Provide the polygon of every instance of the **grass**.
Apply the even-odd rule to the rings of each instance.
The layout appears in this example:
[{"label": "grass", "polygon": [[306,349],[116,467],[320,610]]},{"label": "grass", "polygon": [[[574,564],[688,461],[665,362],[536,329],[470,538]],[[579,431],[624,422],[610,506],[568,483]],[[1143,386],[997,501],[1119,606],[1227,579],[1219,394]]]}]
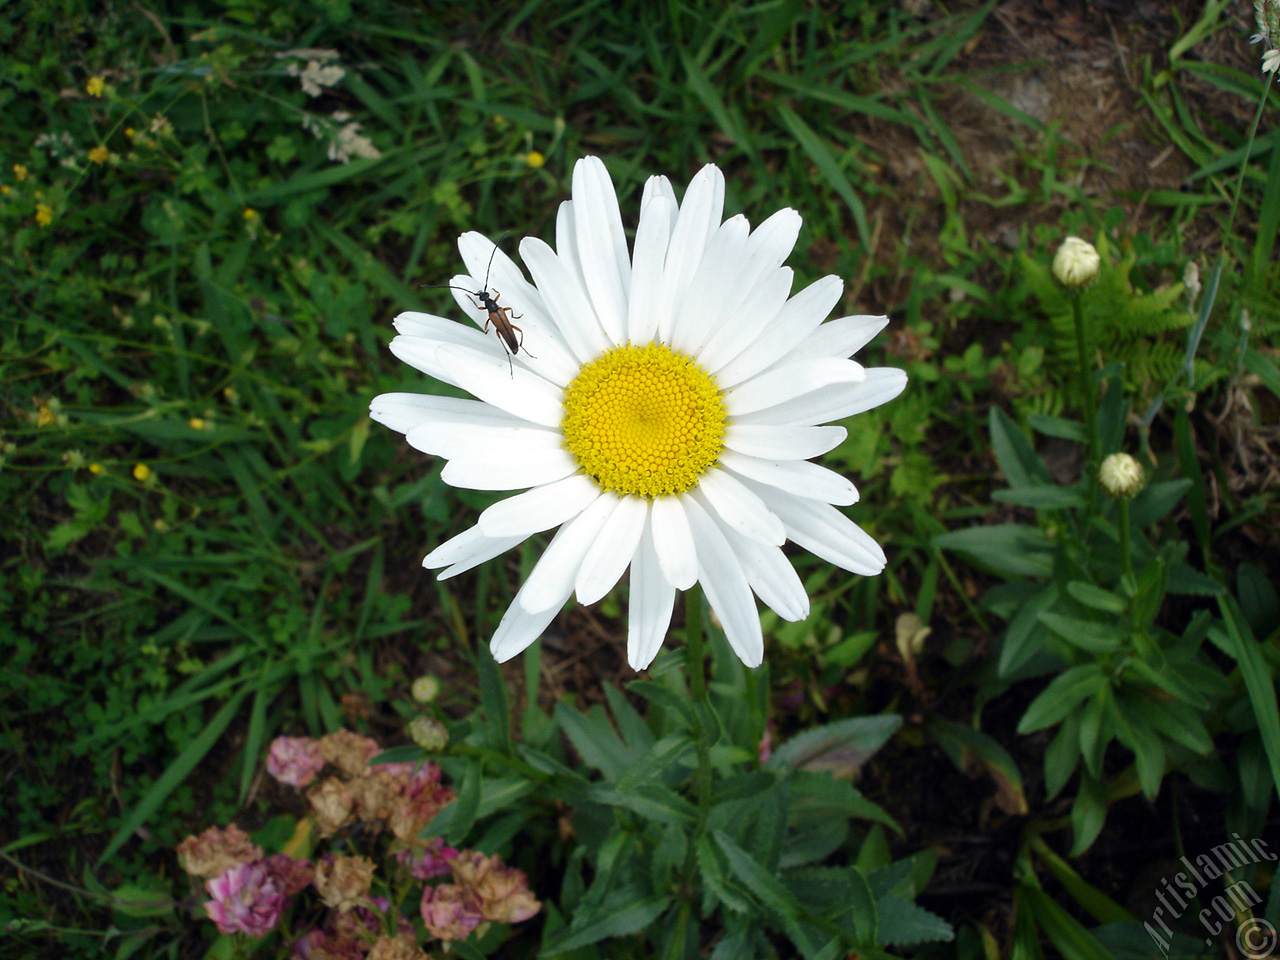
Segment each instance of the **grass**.
[{"label": "grass", "polygon": [[[999,627],[975,600],[992,578],[932,542],[944,530],[1008,517],[991,499],[995,468],[986,425],[993,405],[1023,417],[1071,413],[1071,354],[1014,253],[1043,264],[1066,233],[1107,237],[1141,292],[1172,291],[1187,263],[1228,257],[1197,354],[1203,373],[1195,418],[1173,421],[1174,399],[1155,375],[1135,414],[1168,399],[1146,423],[1160,465],[1199,481],[1178,521],[1202,568],[1230,587],[1249,563],[1274,582],[1275,498],[1256,479],[1275,469],[1276,360],[1268,346],[1280,317],[1274,250],[1280,203],[1275,94],[1224,4],[1178,5],[1153,30],[1119,27],[1132,84],[1109,74],[1105,93],[1132,104],[1121,126],[1090,143],[1067,115],[1044,116],[1018,84],[1055,73],[1031,63],[993,4],[504,3],[425,12],[418,4],[248,1],[99,7],[76,1],[22,5],[0,43],[0,280],[11,319],[0,331],[5,508],[0,745],[10,775],[0,914],[25,956],[103,956],[111,923],[155,930],[143,946],[147,956],[198,950],[199,934],[187,919],[130,917],[108,891],[175,889],[169,847],[204,824],[262,813],[262,751],[279,734],[363,724],[391,739],[411,713],[407,681],[431,671],[452,680],[445,711],[469,718],[481,702],[475,650],[482,647],[534,552],[438,586],[416,566],[427,548],[465,526],[492,496],[448,488],[426,460],[367,419],[368,399],[416,388],[384,348],[399,309],[444,309],[462,230],[549,238],[573,161],[584,153],[605,157],[626,210],[634,210],[645,176],[663,172],[678,183],[714,160],[727,172],[728,210],[759,218],[793,205],[806,219],[793,263],[799,285],[833,272],[847,279],[841,313],[888,312],[895,322],[867,362],[905,366],[914,386],[896,403],[849,422],[850,438],[825,461],[858,479],[863,501],[854,516],[889,548],[884,576],[848,581],[812,559],[795,558],[815,613],[800,625],[766,619],[770,687],[793,695],[773,718],[790,733],[827,719],[911,708],[969,724],[985,703],[1027,705],[1034,688],[990,679],[989,655]],[[1228,605],[1220,662],[1240,661],[1263,737],[1238,718],[1214,728],[1244,756],[1276,763],[1265,690],[1276,674],[1265,590],[1244,614]],[[590,703],[601,699],[598,674],[627,680],[617,650],[622,628],[616,599],[562,622],[571,651],[550,689]],[[958,905],[949,920],[1006,948],[1079,936],[1067,914],[1046,913],[1043,935],[1006,910],[995,931]],[[886,652],[895,617],[911,610],[936,630],[913,686],[903,691],[902,659]],[[992,767],[1034,773],[1044,748],[974,720]],[[330,49],[346,73],[315,98],[288,66],[305,67],[303,49]],[[1223,788],[1243,812],[1232,823],[1270,823],[1275,785]],[[1177,331],[1136,331],[1132,362],[1186,347]],[[1087,895],[1007,884],[1002,901],[1080,903]],[[380,155],[330,158],[348,123]],[[1060,815],[1037,786],[1025,790],[1037,823]],[[1251,151],[1246,120],[1269,97]],[[1032,57],[1053,58],[1056,46],[1037,37]],[[1026,843],[1020,864],[1051,860]],[[1222,231],[1243,168],[1235,221]]]}]

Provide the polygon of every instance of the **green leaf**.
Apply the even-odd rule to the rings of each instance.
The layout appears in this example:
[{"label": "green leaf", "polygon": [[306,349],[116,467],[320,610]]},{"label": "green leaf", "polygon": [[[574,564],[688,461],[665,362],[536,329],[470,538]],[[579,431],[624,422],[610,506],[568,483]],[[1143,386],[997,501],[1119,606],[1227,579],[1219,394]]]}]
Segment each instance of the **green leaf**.
[{"label": "green leaf", "polygon": [[1035,485],[995,491],[991,496],[996,501],[1039,510],[1074,509],[1082,509],[1086,504],[1086,500],[1082,493],[1073,488],[1054,485]]},{"label": "green leaf", "polygon": [[1006,523],[968,528],[937,535],[931,540],[934,546],[967,554],[978,564],[996,573],[1010,577],[1049,577],[1052,572],[1052,556],[1056,546],[1039,528],[1021,524]]},{"label": "green leaf", "polygon": [[1039,653],[1051,639],[1051,635],[1040,619],[1040,615],[1057,603],[1059,596],[1055,586],[1049,584],[1037,594],[1020,605],[1010,621],[1002,638],[998,662],[998,671],[1001,677],[1007,677],[1013,674]]},{"label": "green leaf", "polygon": [[944,750],[955,765],[963,772],[968,772],[971,763],[976,760],[992,778],[997,788],[996,805],[1008,814],[1025,815],[1029,809],[1025,795],[1022,777],[1014,759],[999,743],[981,731],[938,716],[926,717],[926,730]]},{"label": "green leaf", "polygon": [[543,947],[540,956],[547,957],[582,948],[608,938],[629,936],[647,928],[674,903],[670,896],[650,896],[619,905],[600,916],[593,917],[581,924],[575,924]]},{"label": "green leaf", "polygon": [[1090,932],[1039,888],[1023,883],[1018,887],[1016,900],[1019,916],[1025,911],[1032,916],[1064,960],[1114,960]]},{"label": "green leaf", "polygon": [[1129,635],[1129,631],[1122,626],[1081,619],[1050,612],[1044,612],[1039,615],[1039,620],[1056,635],[1074,647],[1093,653],[1104,653],[1117,650]]},{"label": "green leaf", "polygon": [[911,901],[894,896],[886,896],[877,901],[879,942],[892,946],[909,946],[924,942],[951,941],[954,937],[954,931],[946,921]]},{"label": "green leaf", "polygon": [[1105,822],[1107,810],[1105,782],[1085,772],[1081,776],[1079,790],[1070,815],[1074,838],[1070,856],[1075,857],[1087,850],[1098,836]]},{"label": "green leaf", "polygon": [[1053,680],[1029,706],[1018,725],[1017,732],[1022,735],[1053,725],[1075,710],[1078,705],[1109,683],[1099,664],[1085,664],[1068,669]]},{"label": "green leaf", "polygon": [[1136,722],[1140,722],[1156,730],[1171,741],[1178,743],[1194,753],[1204,756],[1212,754],[1213,744],[1202,718],[1196,713],[1170,702],[1148,697],[1126,699],[1126,707],[1134,716]]},{"label": "green leaf", "polygon": [[1218,644],[1237,660],[1268,760],[1276,789],[1280,792],[1280,710],[1278,710],[1274,679],[1260,648],[1233,597],[1219,597],[1219,605],[1224,618],[1224,628],[1217,630],[1222,635]]},{"label": "green leaf", "polygon": [[999,407],[992,407],[989,416],[989,430],[997,461],[1009,485],[1014,488],[1043,487],[1049,485],[1049,475],[1030,442],[1015,421]]},{"label": "green leaf", "polygon": [[627,772],[629,767],[628,755],[634,752],[625,748],[602,711],[597,707],[589,714],[584,714],[563,703],[556,703],[553,715],[585,763],[597,769],[609,780],[616,780]]},{"label": "green leaf", "polygon": [[1192,480],[1186,478],[1150,484],[1138,493],[1131,502],[1131,522],[1135,530],[1145,528],[1169,515],[1182,499],[1192,484]]},{"label": "green leaf", "polygon": [[891,714],[847,719],[805,731],[778,747],[765,765],[766,769],[775,769],[786,766],[812,771],[855,772],[901,727],[902,718]]},{"label": "green leaf", "polygon": [[1112,592],[1081,580],[1073,580],[1067,583],[1066,592],[1076,600],[1087,607],[1106,613],[1117,614],[1124,614],[1128,606],[1124,598]]}]

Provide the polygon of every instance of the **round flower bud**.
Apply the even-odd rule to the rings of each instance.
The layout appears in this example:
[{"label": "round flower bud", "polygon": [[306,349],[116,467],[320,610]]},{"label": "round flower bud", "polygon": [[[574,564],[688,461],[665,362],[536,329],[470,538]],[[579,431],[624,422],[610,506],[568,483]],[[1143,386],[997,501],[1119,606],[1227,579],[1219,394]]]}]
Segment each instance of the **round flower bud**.
[{"label": "round flower bud", "polygon": [[1063,242],[1054,258],[1052,269],[1055,277],[1066,286],[1074,287],[1083,285],[1096,277],[1100,264],[1100,257],[1095,247],[1085,240],[1072,236]]},{"label": "round flower bud", "polygon": [[437,752],[443,750],[448,744],[448,733],[445,727],[438,721],[432,718],[424,716],[420,716],[413,719],[409,725],[408,732],[415,743],[423,749],[430,752]]},{"label": "round flower bud", "polygon": [[411,695],[415,701],[425,704],[434,701],[440,692],[440,682],[436,677],[429,675],[423,675],[414,680],[411,686]]},{"label": "round flower bud", "polygon": [[1113,497],[1130,498],[1136,494],[1143,484],[1143,470],[1136,459],[1125,453],[1113,453],[1104,459],[1099,467],[1098,478],[1104,490]]}]

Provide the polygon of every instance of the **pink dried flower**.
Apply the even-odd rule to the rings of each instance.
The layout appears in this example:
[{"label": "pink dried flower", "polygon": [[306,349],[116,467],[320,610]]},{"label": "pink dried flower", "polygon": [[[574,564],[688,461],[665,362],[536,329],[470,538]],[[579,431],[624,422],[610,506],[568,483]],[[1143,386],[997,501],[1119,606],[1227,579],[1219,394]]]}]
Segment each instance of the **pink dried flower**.
[{"label": "pink dried flower", "polygon": [[471,892],[453,884],[442,884],[435,887],[428,887],[424,890],[420,910],[426,929],[434,936],[442,940],[458,940],[466,938],[484,919],[480,911],[478,902]]},{"label": "pink dried flower", "polygon": [[450,874],[450,861],[458,856],[458,850],[445,845],[440,837],[427,839],[425,849],[403,849],[396,852],[395,857],[400,864],[408,868],[415,879],[426,880]]},{"label": "pink dried flower", "polygon": [[366,956],[363,942],[358,939],[353,940],[342,937],[329,930],[314,929],[307,932],[294,943],[291,956],[295,960],[362,960]]},{"label": "pink dried flower", "polygon": [[314,875],[314,867],[309,861],[295,859],[281,852],[266,858],[263,863],[276,879],[287,896],[295,895],[311,883]]},{"label": "pink dried flower", "polygon": [[461,853],[449,865],[457,884],[474,895],[484,919],[502,923],[517,923],[534,916],[540,908],[540,904],[529,890],[526,875],[516,868],[505,866],[498,855],[486,856],[476,851],[469,850]]},{"label": "pink dried flower", "polygon": [[237,865],[219,876],[206,882],[206,888],[214,899],[204,904],[206,912],[223,934],[242,932],[255,937],[263,937],[275,927],[287,903],[287,899],[281,884],[263,862]]},{"label": "pink dried flower", "polygon": [[311,783],[324,765],[325,760],[320,752],[318,742],[311,737],[278,737],[271,742],[266,764],[268,773],[279,782],[301,788]]},{"label": "pink dried flower", "polygon": [[220,876],[233,867],[262,859],[263,850],[253,843],[247,834],[232,823],[224,829],[214,826],[200,834],[188,836],[176,848],[180,863],[187,873],[205,880]]}]

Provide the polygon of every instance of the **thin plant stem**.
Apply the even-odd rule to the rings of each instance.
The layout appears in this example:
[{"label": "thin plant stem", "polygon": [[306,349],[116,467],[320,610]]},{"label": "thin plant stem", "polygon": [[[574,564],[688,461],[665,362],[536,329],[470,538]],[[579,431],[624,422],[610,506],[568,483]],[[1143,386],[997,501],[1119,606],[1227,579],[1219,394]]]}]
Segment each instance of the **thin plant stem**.
[{"label": "thin plant stem", "polygon": [[1077,289],[1071,291],[1071,300],[1077,348],[1080,392],[1085,412],[1090,468],[1096,465],[1099,455],[1099,442],[1097,420],[1097,400],[1087,360],[1087,353],[1080,293]]},{"label": "thin plant stem", "polygon": [[1130,518],[1130,509],[1129,498],[1126,496],[1119,499],[1118,506],[1119,535],[1122,557],[1123,569],[1125,581],[1130,584],[1134,583]]}]

